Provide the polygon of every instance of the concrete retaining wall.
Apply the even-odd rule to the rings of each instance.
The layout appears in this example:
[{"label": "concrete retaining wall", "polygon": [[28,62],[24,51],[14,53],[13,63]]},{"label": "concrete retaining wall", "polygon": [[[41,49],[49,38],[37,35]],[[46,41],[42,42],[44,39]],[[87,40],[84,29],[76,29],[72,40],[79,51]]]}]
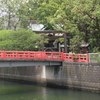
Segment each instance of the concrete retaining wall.
[{"label": "concrete retaining wall", "polygon": [[86,63],[70,62],[63,62],[63,66],[41,66],[25,67],[20,67],[0,68],[0,78],[5,79],[17,80],[24,81],[32,82],[41,84],[45,85],[58,86],[69,88],[84,90],[87,90],[96,92],[100,92],[100,64],[94,63]]},{"label": "concrete retaining wall", "polygon": [[23,81],[27,81],[31,82],[38,83],[41,81],[41,77],[44,77],[42,71],[43,73],[43,67],[45,66],[40,66],[42,67],[38,66],[29,67],[31,66],[27,67],[13,67],[7,68],[9,67],[1,68],[0,69],[0,78],[5,79],[11,79],[12,81],[15,80],[20,80],[22,82]]}]

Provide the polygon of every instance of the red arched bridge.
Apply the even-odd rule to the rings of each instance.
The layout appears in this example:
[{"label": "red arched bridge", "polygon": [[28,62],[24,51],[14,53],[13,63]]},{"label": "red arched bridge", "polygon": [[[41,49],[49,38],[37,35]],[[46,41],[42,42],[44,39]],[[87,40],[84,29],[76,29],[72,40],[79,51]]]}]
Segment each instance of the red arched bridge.
[{"label": "red arched bridge", "polygon": [[[34,51],[0,51],[0,66],[3,67],[1,66],[5,67],[16,66],[28,66],[32,65],[31,66],[35,64],[35,65],[44,65],[42,64],[47,65],[61,65],[61,62],[64,61],[70,61],[85,62],[89,62],[88,55],[89,54],[74,54],[59,52],[40,52],[36,51],[38,52]],[[26,64],[31,63],[28,65]],[[8,65],[9,62],[9,66]],[[36,61],[36,64],[35,63]]]}]

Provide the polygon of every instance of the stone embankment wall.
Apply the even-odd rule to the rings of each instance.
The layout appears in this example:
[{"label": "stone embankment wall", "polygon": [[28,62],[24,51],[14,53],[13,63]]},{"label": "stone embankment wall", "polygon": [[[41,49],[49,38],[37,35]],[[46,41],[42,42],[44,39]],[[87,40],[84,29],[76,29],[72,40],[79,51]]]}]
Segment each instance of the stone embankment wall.
[{"label": "stone embankment wall", "polygon": [[72,87],[82,89],[93,91],[98,92],[100,92],[100,64],[98,63],[99,64],[95,63],[76,63],[78,62],[74,63],[76,62],[70,63],[71,62],[67,63],[69,62],[64,62],[63,69],[63,76],[62,76],[63,78],[62,83],[63,81],[63,85],[66,85],[64,86],[68,85],[68,87]]},{"label": "stone embankment wall", "polygon": [[47,86],[49,85],[54,87],[55,86],[60,86],[66,88],[70,88],[83,90],[87,90],[96,92],[100,92],[100,64],[94,63],[86,63],[70,62],[63,62],[63,65],[61,66],[38,66],[24,67],[20,67],[0,68],[0,78],[5,79],[11,79],[12,81],[14,80],[18,80],[22,82],[27,81],[27,82],[31,82],[44,85]]},{"label": "stone embankment wall", "polygon": [[20,82],[26,82],[24,81],[37,83],[41,82],[41,77],[44,77],[42,76],[41,76],[43,71],[43,66],[39,67],[41,66],[29,66],[27,67],[4,67],[6,68],[1,67],[0,70],[0,78],[3,79],[10,79],[12,81],[17,81],[18,80]]}]

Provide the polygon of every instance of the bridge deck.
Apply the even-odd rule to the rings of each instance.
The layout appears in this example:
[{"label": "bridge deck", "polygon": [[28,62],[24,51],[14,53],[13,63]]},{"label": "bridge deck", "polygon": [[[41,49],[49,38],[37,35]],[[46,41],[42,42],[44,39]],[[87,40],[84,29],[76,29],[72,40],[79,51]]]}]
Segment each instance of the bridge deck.
[{"label": "bridge deck", "polygon": [[44,59],[45,60],[41,59],[43,60],[37,59],[0,59],[0,67],[16,67],[23,66],[21,67],[28,66],[44,66],[42,65],[51,66],[59,66],[57,65],[61,66],[62,64],[62,60],[58,60]]}]

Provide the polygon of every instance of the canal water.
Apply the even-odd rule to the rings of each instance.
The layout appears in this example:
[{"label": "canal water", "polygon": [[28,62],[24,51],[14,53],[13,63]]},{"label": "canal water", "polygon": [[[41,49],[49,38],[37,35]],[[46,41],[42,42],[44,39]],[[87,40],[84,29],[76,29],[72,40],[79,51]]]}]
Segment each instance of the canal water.
[{"label": "canal water", "polygon": [[83,91],[74,90],[66,89],[54,88],[39,86],[31,84],[25,84],[12,82],[4,81],[0,80],[0,100],[100,100],[100,94],[94,93]]}]

